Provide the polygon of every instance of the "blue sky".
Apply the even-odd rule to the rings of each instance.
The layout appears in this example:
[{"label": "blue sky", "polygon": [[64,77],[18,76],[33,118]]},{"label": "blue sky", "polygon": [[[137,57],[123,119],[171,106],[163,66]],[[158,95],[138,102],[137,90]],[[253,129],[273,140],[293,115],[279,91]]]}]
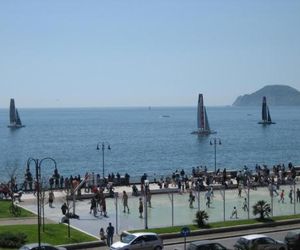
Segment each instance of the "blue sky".
[{"label": "blue sky", "polygon": [[122,0],[116,1],[86,0],[5,1],[0,0],[0,108],[8,108],[10,98],[15,97],[18,108],[33,107],[96,107],[119,106],[196,106],[198,93],[204,93],[206,106],[231,105],[237,96],[255,91],[268,84],[287,84],[300,90],[300,1],[296,0],[254,0],[250,1],[212,0],[167,0]]}]

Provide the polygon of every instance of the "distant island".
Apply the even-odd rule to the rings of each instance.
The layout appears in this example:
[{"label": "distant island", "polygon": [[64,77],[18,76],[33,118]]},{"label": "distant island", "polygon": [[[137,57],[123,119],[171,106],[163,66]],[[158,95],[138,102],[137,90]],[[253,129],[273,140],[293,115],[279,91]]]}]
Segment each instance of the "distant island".
[{"label": "distant island", "polygon": [[300,92],[294,88],[291,87],[286,85],[267,85],[261,89],[251,94],[246,94],[237,98],[232,105],[235,106],[260,106],[262,101],[263,96],[267,96],[268,104],[272,106],[296,106],[300,105]]}]

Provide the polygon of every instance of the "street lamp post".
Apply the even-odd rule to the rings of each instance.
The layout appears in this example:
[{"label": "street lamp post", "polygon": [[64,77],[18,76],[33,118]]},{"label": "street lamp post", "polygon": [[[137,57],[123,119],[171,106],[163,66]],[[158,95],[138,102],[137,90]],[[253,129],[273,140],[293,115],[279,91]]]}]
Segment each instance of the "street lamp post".
[{"label": "street lamp post", "polygon": [[105,179],[105,175],[104,160],[104,152],[106,147],[109,150],[111,150],[110,144],[107,142],[100,142],[97,144],[97,148],[95,149],[100,150],[100,146],[101,144],[102,156],[102,175],[104,181]]},{"label": "street lamp post", "polygon": [[214,160],[215,174],[217,170],[216,167],[216,153],[217,145],[221,145],[222,143],[221,144],[221,139],[219,138],[214,138],[210,140],[210,145],[214,145]]},{"label": "street lamp post", "polygon": [[41,190],[42,186],[41,179],[41,168],[42,162],[46,160],[50,160],[54,162],[55,166],[55,170],[56,168],[56,162],[53,158],[47,157],[40,160],[39,159],[35,159],[30,157],[27,161],[27,168],[29,168],[31,163],[34,162],[35,166],[36,174],[36,187],[37,203],[38,224],[38,249],[41,249],[41,199]]},{"label": "street lamp post", "polygon": [[145,186],[144,195],[144,199],[145,215],[145,229],[148,229],[148,208],[147,201],[150,190],[149,189],[149,180],[145,180]]}]

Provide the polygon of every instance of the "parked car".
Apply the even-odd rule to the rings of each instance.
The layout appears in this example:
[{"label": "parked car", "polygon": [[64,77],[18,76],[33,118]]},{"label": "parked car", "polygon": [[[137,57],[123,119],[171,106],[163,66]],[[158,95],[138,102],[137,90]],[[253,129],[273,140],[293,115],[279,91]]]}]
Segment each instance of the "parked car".
[{"label": "parked car", "polygon": [[285,237],[284,241],[287,245],[289,250],[296,250],[300,249],[300,230],[292,230],[294,231],[289,231]]},{"label": "parked car", "polygon": [[138,250],[159,250],[163,249],[163,242],[161,238],[155,233],[146,232],[142,232],[140,233],[131,233],[133,234],[126,233],[121,235],[121,240],[118,242],[113,243],[110,247],[111,250],[133,250],[137,249]]},{"label": "parked car", "polygon": [[228,250],[227,248],[222,245],[218,243],[207,240],[203,240],[199,241],[191,242],[188,247],[188,250]]},{"label": "parked car", "polygon": [[[40,249],[43,250],[67,250],[67,249],[63,247],[59,247],[53,246],[49,244],[45,243],[41,243],[41,247]],[[18,249],[21,250],[39,250],[39,245],[38,243],[33,243],[31,244],[27,244],[23,246],[20,248]]]},{"label": "parked car", "polygon": [[273,239],[272,238],[262,234],[252,234],[254,235],[249,235],[240,237],[235,244],[234,247],[235,250],[250,250],[248,249],[255,250],[263,250],[261,249],[270,250],[287,250],[287,246],[284,242]]}]

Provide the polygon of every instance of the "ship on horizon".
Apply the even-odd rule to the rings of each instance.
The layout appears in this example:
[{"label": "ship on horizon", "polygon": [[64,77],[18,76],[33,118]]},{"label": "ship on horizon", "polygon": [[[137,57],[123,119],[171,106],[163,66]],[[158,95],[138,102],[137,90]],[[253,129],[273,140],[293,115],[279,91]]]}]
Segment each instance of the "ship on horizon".
[{"label": "ship on horizon", "polygon": [[203,96],[203,94],[199,94],[198,100],[197,115],[197,122],[198,130],[192,132],[191,134],[203,135],[204,136],[211,134],[215,134],[217,132],[212,130],[211,131],[209,124],[206,109],[204,105]]},{"label": "ship on horizon", "polygon": [[10,101],[10,107],[9,111],[10,125],[9,123],[8,128],[21,128],[26,126],[22,124],[18,111],[15,107],[15,102],[13,98],[11,98]]}]

